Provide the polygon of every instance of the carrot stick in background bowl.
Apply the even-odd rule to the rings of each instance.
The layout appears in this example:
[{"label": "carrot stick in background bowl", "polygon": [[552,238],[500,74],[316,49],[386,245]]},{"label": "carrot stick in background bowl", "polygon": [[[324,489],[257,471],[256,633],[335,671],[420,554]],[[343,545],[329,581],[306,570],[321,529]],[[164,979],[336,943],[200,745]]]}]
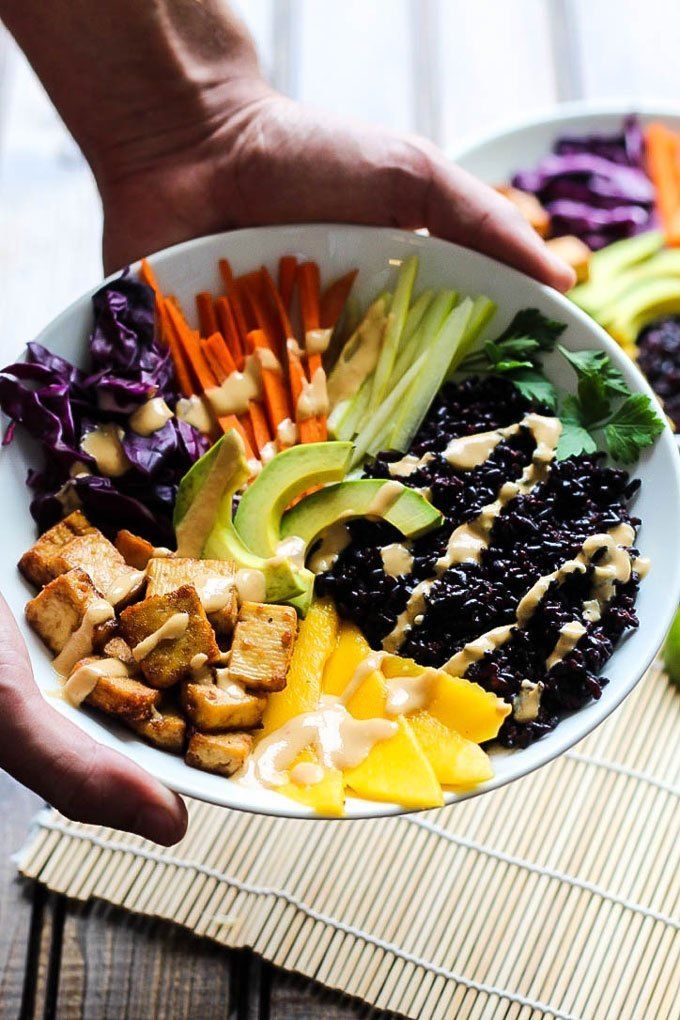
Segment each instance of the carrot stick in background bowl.
[{"label": "carrot stick in background bowl", "polygon": [[278,289],[283,303],[288,313],[290,313],[297,269],[297,258],[293,256],[284,256],[279,260],[278,275]]},{"label": "carrot stick in background bowl", "polygon": [[647,129],[646,138],[648,169],[656,190],[656,204],[666,237],[667,243],[674,246],[680,244],[680,137],[661,123],[651,123]]},{"label": "carrot stick in background bowl", "polygon": [[200,331],[204,337],[208,337],[219,330],[212,294],[206,291],[198,293],[195,298]]},{"label": "carrot stick in background bowl", "polygon": [[333,329],[340,319],[358,271],[355,269],[331,283],[322,295],[320,302],[320,327]]}]

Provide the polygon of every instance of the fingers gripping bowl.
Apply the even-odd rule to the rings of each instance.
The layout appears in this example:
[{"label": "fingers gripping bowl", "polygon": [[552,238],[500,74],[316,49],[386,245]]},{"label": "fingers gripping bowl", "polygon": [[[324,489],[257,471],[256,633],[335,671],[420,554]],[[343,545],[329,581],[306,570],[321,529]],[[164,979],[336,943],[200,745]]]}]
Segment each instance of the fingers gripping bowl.
[{"label": "fingers gripping bowl", "polygon": [[[396,298],[395,282],[400,278],[399,271],[414,254],[419,258],[417,290],[439,292],[455,288],[460,296],[452,310],[460,307],[464,295],[485,295],[497,305],[497,311],[485,335],[498,338],[518,313],[527,308],[537,308],[547,320],[562,323],[566,327],[559,337],[559,343],[569,352],[598,349],[606,352],[612,365],[633,394],[649,395],[650,391],[635,369],[604,334],[578,310],[553,293],[513,271],[479,255],[445,243],[396,231],[348,227],[314,226],[274,228],[238,232],[185,244],[153,257],[151,263],[165,294],[175,295],[183,309],[191,309],[196,292],[210,291],[214,294],[223,293],[223,282],[217,270],[219,259],[228,258],[237,277],[251,272],[254,266],[266,265],[274,274],[281,255],[292,254],[318,264],[324,285],[358,267],[358,274],[352,288],[352,298],[363,312],[381,293],[392,292]],[[629,518],[642,521],[633,545],[653,563],[650,575],[640,586],[634,608],[640,623],[637,629],[620,628],[627,633],[607,663],[606,674],[609,682],[599,692],[599,700],[580,697],[578,710],[568,713],[571,706],[566,698],[560,724],[532,735],[530,746],[512,749],[504,748],[496,742],[489,749],[493,776],[468,789],[445,789],[444,798],[448,802],[502,785],[534,769],[554,757],[583,736],[607,715],[633,687],[657,651],[669,623],[680,588],[680,574],[678,566],[678,510],[680,506],[680,490],[677,457],[670,434],[665,431],[643,450],[631,473],[642,482],[638,492],[626,492],[627,485],[618,474],[602,476],[603,464],[584,471],[590,481],[582,479],[579,484],[609,491],[605,499],[600,498],[600,518],[580,534],[576,523],[584,516],[575,512],[565,517],[567,529],[573,524],[573,536],[569,547],[557,545],[552,560],[548,557],[506,606],[498,602],[498,611],[505,625],[512,623],[518,608],[518,602],[538,576],[546,576],[567,560],[577,559],[586,534],[610,530],[620,524],[627,525]],[[538,446],[531,438],[531,428],[526,426],[514,435],[510,426],[532,414],[547,421],[554,416],[545,405],[532,405],[506,380],[499,381],[477,361],[476,373],[483,371],[481,396],[476,402],[465,397],[469,383],[463,383],[463,389],[448,389],[435,396],[433,408],[415,437],[402,434],[398,443],[402,458],[415,441],[421,444],[411,456],[417,459],[430,452],[436,455],[456,436],[455,415],[460,404],[473,408],[467,429],[458,429],[458,437],[470,433],[507,431],[508,435],[495,437],[496,476],[488,478],[489,469],[481,466],[490,459],[486,455],[475,469],[479,477],[478,491],[471,493],[462,522],[469,522],[483,507],[492,502],[503,484],[517,480],[534,462],[532,451]],[[319,629],[329,621],[317,607],[336,602],[343,618],[354,619],[374,647],[379,649],[400,612],[406,608],[395,604],[392,618],[381,626],[375,623],[383,609],[381,589],[371,589],[370,569],[365,575],[363,590],[364,604],[359,613],[353,613],[345,584],[351,568],[357,572],[353,559],[361,560],[361,551],[369,544],[365,529],[383,528],[384,534],[370,536],[373,546],[383,551],[390,546],[407,545],[425,581],[437,573],[435,561],[446,555],[447,543],[439,550],[433,537],[436,532],[431,522],[406,543],[394,541],[399,536],[389,521],[376,524],[370,518],[388,515],[390,499],[394,500],[394,492],[384,487],[393,481],[409,487],[409,476],[393,475],[388,464],[395,462],[395,455],[385,454],[367,466],[367,479],[377,492],[382,492],[382,508],[374,502],[367,522],[358,521],[352,541],[335,565],[324,575],[323,602],[317,604],[316,617]],[[314,813],[309,805],[283,795],[274,788],[192,769],[184,760],[143,742],[137,734],[87,707],[75,708],[62,699],[54,699],[55,706],[102,742],[119,749],[177,791],[227,806],[278,814],[307,816]],[[7,563],[15,562],[36,543],[35,526],[27,510],[28,500],[24,484],[27,465],[39,465],[41,453],[19,428],[13,442],[3,449],[0,468],[3,490],[9,494],[5,527],[0,537],[1,549]],[[477,622],[462,615],[461,629],[454,634],[449,622],[439,629],[451,643],[447,652],[426,649],[427,641],[411,635],[408,644],[398,644],[387,652],[393,658],[383,663],[382,676],[388,681],[408,672],[406,659],[413,658],[421,663],[420,677],[424,667],[439,667],[478,637],[488,633],[498,621],[492,616],[485,619],[483,611]],[[88,294],[69,309],[44,332],[38,341],[46,348],[83,367],[86,363],[86,338],[92,327],[91,301]],[[39,685],[45,693],[53,692],[57,686],[51,657],[43,644],[28,625],[24,629]],[[345,814],[349,817],[378,816],[418,805],[403,798],[400,803],[356,797],[350,786],[345,801]],[[513,705],[521,666],[514,657],[512,667],[496,671],[501,684],[496,695],[488,676],[476,677],[498,704],[499,697],[506,706],[501,712],[496,731]],[[551,352],[541,352],[541,361],[546,376],[561,389],[574,391],[576,380],[574,364],[556,349]],[[121,618],[126,614],[128,642],[138,646],[159,628],[146,620],[137,607],[146,605],[141,600],[119,614]],[[17,619],[23,619],[25,601],[35,596],[35,590],[19,575],[9,574],[4,591]],[[180,586],[174,590],[171,616],[187,615],[193,624],[193,615],[202,615],[192,599],[191,585]],[[357,709],[354,716],[394,726],[394,719],[385,719],[383,710],[370,704],[369,690],[364,688],[362,709]],[[362,444],[360,431],[344,441],[355,448],[348,458],[358,457],[356,467],[361,468],[362,453],[374,453],[373,443],[367,442],[365,451],[355,452]],[[459,522],[451,492],[439,508],[448,518],[448,535]],[[550,625],[559,628],[572,621],[568,613],[575,604],[566,602]],[[555,486],[558,482],[565,494],[571,489],[571,482],[563,477],[570,461],[559,461]],[[201,654],[214,661],[220,652],[212,647],[210,635],[204,631],[205,647],[191,655]],[[307,653],[315,646],[306,621],[299,625],[296,648],[303,639],[308,640]],[[356,661],[361,662],[370,655],[361,651],[363,639],[354,632]],[[535,520],[527,513],[524,527],[540,534],[542,517]],[[259,691],[251,700],[269,697],[271,706],[280,695]],[[435,488],[439,483],[435,477],[420,480],[419,487]],[[515,544],[531,545],[520,526]],[[337,487],[337,475],[328,474],[320,480]],[[506,727],[506,745],[525,742],[513,739],[511,730]],[[484,743],[493,732],[476,732],[476,740]],[[257,602],[251,588],[241,600],[246,603]],[[371,421],[380,416],[381,403],[369,411]],[[354,633],[349,629],[339,636],[351,645]],[[308,526],[314,539],[319,533],[315,518]],[[195,704],[192,710],[196,732],[201,733]],[[277,728],[265,719],[265,738]],[[439,443],[436,439],[437,428],[450,431]],[[210,559],[223,558],[222,550],[212,548]],[[431,621],[425,634],[430,639],[437,630]],[[488,663],[494,656],[487,650],[479,661]],[[157,692],[161,689],[156,675],[156,687],[145,684],[145,689]],[[363,503],[364,511],[370,510],[374,495]],[[225,645],[214,623],[217,645]],[[121,519],[111,523],[120,528],[126,527],[126,520]],[[395,686],[401,694],[409,689],[407,683]],[[281,625],[296,628],[287,615]],[[501,509],[500,516],[513,522],[512,516]],[[419,561],[419,549],[430,542],[432,549],[425,548]],[[290,718],[290,712],[281,714],[278,709],[280,721]],[[296,506],[314,500],[314,493]],[[555,494],[551,504],[563,505]],[[152,597],[161,599],[168,596],[166,591]],[[162,626],[167,621],[167,614],[158,618]],[[299,591],[291,598],[299,600],[304,594]],[[456,593],[451,592],[452,606],[456,605]],[[529,492],[522,495],[525,501],[533,499]],[[472,570],[463,563],[463,575]],[[502,557],[494,569],[502,570]],[[389,738],[384,725],[383,743]],[[343,503],[341,493],[332,498]],[[308,611],[307,620],[314,620],[314,614]],[[361,479],[351,476],[349,485]],[[404,592],[404,601],[413,593],[409,591]],[[550,436],[544,437],[545,442],[550,448]],[[314,515],[307,512],[305,520],[309,521]],[[569,593],[569,586],[556,585]],[[152,562],[159,564],[164,561],[155,557]],[[397,557],[404,556],[397,550],[393,550]],[[157,583],[153,591],[162,592]],[[437,497],[433,495],[432,502],[437,506]],[[481,577],[487,586],[490,578]],[[479,341],[472,352],[480,350]],[[541,424],[533,420],[536,430]],[[288,502],[295,503],[297,494]],[[266,709],[275,716],[274,708]],[[288,609],[279,604],[279,611]],[[526,678],[535,686],[537,681]]]}]

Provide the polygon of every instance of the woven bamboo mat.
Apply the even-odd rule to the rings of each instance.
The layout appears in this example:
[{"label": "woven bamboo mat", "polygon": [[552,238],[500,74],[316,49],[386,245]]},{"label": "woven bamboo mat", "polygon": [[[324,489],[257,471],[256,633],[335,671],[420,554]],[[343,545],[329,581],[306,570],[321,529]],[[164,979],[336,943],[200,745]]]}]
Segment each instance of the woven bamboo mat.
[{"label": "woven bamboo mat", "polygon": [[169,851],[112,830],[70,823],[53,811],[43,812],[21,857],[20,871],[75,899],[98,897],[138,913],[166,918],[227,946],[249,946],[273,963],[408,1017],[494,1020],[538,1020],[541,1016],[586,1020],[669,1020],[680,1017],[680,697],[655,667],[611,719],[560,760],[509,787],[450,808],[398,818],[357,822],[300,822],[232,813],[197,802],[189,803],[191,822],[186,840]]}]

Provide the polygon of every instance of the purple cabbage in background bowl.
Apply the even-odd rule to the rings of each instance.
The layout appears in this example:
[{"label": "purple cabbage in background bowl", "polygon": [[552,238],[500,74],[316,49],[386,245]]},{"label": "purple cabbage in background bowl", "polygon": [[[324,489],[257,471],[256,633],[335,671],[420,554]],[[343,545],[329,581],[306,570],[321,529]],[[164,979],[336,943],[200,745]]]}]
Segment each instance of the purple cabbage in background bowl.
[{"label": "purple cabbage in background bowl", "polygon": [[630,115],[624,121],[621,133],[614,134],[568,135],[557,139],[553,146],[553,152],[545,157],[533,168],[517,172],[511,181],[516,188],[533,193],[539,199],[551,216],[551,236],[576,235],[594,251],[615,241],[635,235],[654,226],[654,188],[644,169],[644,139],[638,119]]},{"label": "purple cabbage in background bowl", "polygon": [[[193,427],[174,417],[150,436],[141,436],[129,429],[129,414],[152,397],[162,397],[173,411],[178,399],[170,353],[157,341],[153,291],[126,273],[93,295],[94,325],[88,340],[88,369],[80,370],[36,343],[28,343],[26,360],[9,366],[0,372],[0,408],[12,421],[2,442],[10,443],[17,422],[43,446],[44,464],[42,471],[29,471],[27,481],[34,493],[30,510],[42,532],[61,518],[65,508],[81,507],[90,520],[110,535],[124,526],[156,543],[167,544],[173,541],[172,515],[179,479],[209,446],[207,440]],[[96,462],[79,448],[84,434],[103,422],[117,424],[123,431],[122,445],[131,467],[115,479],[98,474]]]}]

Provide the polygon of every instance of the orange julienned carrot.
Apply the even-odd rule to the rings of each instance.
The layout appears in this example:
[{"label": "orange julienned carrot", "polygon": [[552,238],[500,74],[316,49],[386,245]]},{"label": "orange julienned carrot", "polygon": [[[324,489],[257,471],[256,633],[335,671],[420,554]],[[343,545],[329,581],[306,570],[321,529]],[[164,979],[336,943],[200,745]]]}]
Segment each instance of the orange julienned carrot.
[{"label": "orange julienned carrot", "polygon": [[298,439],[300,443],[305,443],[321,441],[328,435],[325,426],[325,419],[322,425],[318,417],[307,418],[300,420],[298,416],[298,404],[301,396],[308,383],[296,341],[291,339],[287,342],[289,375],[293,406],[295,410],[294,416],[298,426]]},{"label": "orange julienned carrot", "polygon": [[[297,278],[304,337],[306,346],[307,333],[320,328],[320,274],[318,265],[314,262],[307,262],[298,267]],[[313,430],[314,434],[314,440],[302,439],[303,442],[310,441],[324,441],[327,437],[327,424],[325,415],[321,414],[314,417],[304,429],[300,425],[300,435],[307,434]],[[323,371],[322,354],[318,352],[308,352],[307,357],[308,378],[312,382],[317,372]]]},{"label": "orange julienned carrot", "polygon": [[203,337],[208,337],[219,330],[212,296],[208,291],[198,292],[195,298],[200,330]]},{"label": "orange julienned carrot", "polygon": [[272,350],[278,353],[283,337],[279,324],[277,312],[268,302],[261,271],[258,270],[240,278],[238,282],[243,291],[252,321],[251,329],[258,329],[264,331],[270,346]]},{"label": "orange julienned carrot", "polygon": [[249,406],[249,414],[251,427],[254,435],[256,449],[261,457],[265,446],[271,442],[272,438],[264,408],[256,401],[250,401]]},{"label": "orange julienned carrot", "polygon": [[336,280],[325,290],[320,301],[320,324],[321,328],[333,329],[338,321],[345,305],[358,271],[355,269]]},{"label": "orange julienned carrot", "polygon": [[143,258],[141,262],[139,274],[143,282],[152,288],[157,298],[162,297],[162,293],[155,273],[147,259]]},{"label": "orange julienned carrot", "polygon": [[257,353],[260,361],[264,398],[272,430],[275,434],[279,425],[288,418],[292,418],[292,412],[284,381],[283,370],[279,360],[272,349],[268,338],[262,329],[250,331],[248,337],[249,346]]},{"label": "orange julienned carrot", "polygon": [[226,294],[229,294],[234,282],[234,275],[229,261],[225,258],[219,260],[219,269],[223,282]]},{"label": "orange julienned carrot", "polygon": [[237,368],[242,369],[245,351],[239,329],[237,325],[231,302],[225,297],[219,297],[216,302],[216,312],[219,329],[227,346],[231,353]]},{"label": "orange julienned carrot", "polygon": [[211,358],[213,362],[218,365],[223,378],[227,378],[231,373],[237,370],[236,363],[228,346],[225,342],[223,335],[219,331],[215,331],[204,343],[206,352]]},{"label": "orange julienned carrot", "polygon": [[292,328],[287,307],[268,270],[263,266],[261,270],[261,277],[265,294],[267,295],[277,315],[279,328],[284,342],[293,336]]},{"label": "orange julienned carrot", "polygon": [[680,144],[678,137],[661,123],[654,123],[649,125],[646,132],[646,147],[649,172],[656,189],[656,202],[668,244],[676,245],[680,243],[680,167],[678,163]]},{"label": "orange julienned carrot", "polygon": [[161,323],[161,331],[170,351],[171,358],[177,383],[184,397],[191,397],[196,391],[189,365],[181,343],[179,334],[174,325],[168,309],[168,303],[161,297],[159,303],[159,312]]},{"label": "orange julienned carrot", "polygon": [[278,276],[278,290],[286,310],[289,312],[291,306],[297,269],[297,258],[294,256],[284,256],[279,259]]}]

